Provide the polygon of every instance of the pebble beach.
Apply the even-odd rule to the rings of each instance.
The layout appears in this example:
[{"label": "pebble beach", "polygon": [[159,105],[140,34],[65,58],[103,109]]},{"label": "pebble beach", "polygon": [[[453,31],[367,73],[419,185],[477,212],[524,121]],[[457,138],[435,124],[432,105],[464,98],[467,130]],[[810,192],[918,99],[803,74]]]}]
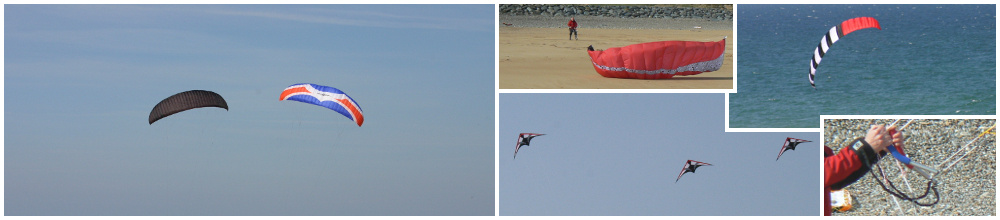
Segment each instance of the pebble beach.
[{"label": "pebble beach", "polygon": [[[996,124],[994,119],[957,120],[941,120],[919,119],[912,122],[901,130],[905,136],[904,149],[911,159],[940,170],[934,177],[941,200],[936,205],[924,207],[894,197],[883,190],[870,173],[846,188],[852,196],[853,208],[845,212],[835,212],[834,216],[881,216],[890,215],[913,216],[991,216],[996,214],[996,175],[996,134],[982,133]],[[892,124],[895,120],[831,120],[824,120],[824,145],[837,152],[856,138],[864,136],[872,124]],[[883,158],[879,163],[896,187],[912,197],[922,195],[928,181],[914,172],[903,178],[894,158]],[[925,202],[933,202],[933,191],[929,197],[918,201]],[[897,126],[902,127],[908,120],[897,121]]]}]

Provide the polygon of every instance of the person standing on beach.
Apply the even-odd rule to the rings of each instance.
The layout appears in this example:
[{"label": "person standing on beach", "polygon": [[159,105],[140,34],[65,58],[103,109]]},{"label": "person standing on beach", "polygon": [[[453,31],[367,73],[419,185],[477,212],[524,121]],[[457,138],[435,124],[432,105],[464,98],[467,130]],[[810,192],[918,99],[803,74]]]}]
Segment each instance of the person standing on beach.
[{"label": "person standing on beach", "polygon": [[844,147],[838,154],[833,155],[833,150],[825,146],[825,153],[824,164],[825,174],[824,183],[825,187],[824,202],[824,215],[828,216],[831,215],[830,192],[833,190],[839,190],[844,188],[858,180],[871,170],[871,166],[887,153],[887,147],[891,145],[903,147],[903,136],[894,125],[887,129],[882,125],[872,126],[865,137],[856,139],[851,146]]},{"label": "person standing on beach", "polygon": [[[570,36],[570,40],[573,40],[576,35],[577,35],[577,31],[576,29],[578,25],[574,17],[571,17],[570,21],[568,23]],[[575,39],[578,40],[578,37]]]}]

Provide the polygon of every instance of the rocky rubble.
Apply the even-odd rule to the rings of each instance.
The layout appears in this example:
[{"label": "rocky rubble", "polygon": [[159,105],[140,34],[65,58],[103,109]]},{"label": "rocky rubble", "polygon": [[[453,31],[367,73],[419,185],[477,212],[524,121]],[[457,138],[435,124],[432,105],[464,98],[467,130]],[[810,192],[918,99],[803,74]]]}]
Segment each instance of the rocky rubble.
[{"label": "rocky rubble", "polygon": [[563,5],[553,4],[549,5],[543,4],[501,4],[499,8],[500,15],[516,16],[521,15],[530,15],[560,17],[585,16],[610,17],[617,18],[676,18],[703,19],[715,21],[721,21],[732,20],[733,16],[733,11],[725,8],[705,8],[683,7],[671,7],[640,5]]}]

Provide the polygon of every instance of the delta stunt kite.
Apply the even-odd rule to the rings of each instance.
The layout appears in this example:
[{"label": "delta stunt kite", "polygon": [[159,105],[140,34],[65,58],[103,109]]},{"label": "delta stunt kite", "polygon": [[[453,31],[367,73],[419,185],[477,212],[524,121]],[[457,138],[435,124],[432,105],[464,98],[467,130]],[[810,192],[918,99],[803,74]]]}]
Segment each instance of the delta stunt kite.
[{"label": "delta stunt kite", "polygon": [[516,159],[516,155],[519,149],[523,146],[528,146],[530,143],[531,139],[535,138],[535,137],[544,135],[545,134],[529,133],[520,133],[519,135],[517,144],[515,150],[514,159]]},{"label": "delta stunt kite", "polygon": [[811,142],[811,141],[800,139],[795,138],[787,137],[782,147],[779,151],[779,154],[776,159],[777,161],[783,153],[788,150],[794,150],[797,145],[802,143]]},{"label": "delta stunt kite", "polygon": [[694,173],[697,168],[701,166],[711,166],[713,165],[707,163],[691,160],[687,160],[687,161],[684,165],[680,174],[678,176],[676,181],[675,179],[675,183],[680,179],[682,175],[689,172]]}]

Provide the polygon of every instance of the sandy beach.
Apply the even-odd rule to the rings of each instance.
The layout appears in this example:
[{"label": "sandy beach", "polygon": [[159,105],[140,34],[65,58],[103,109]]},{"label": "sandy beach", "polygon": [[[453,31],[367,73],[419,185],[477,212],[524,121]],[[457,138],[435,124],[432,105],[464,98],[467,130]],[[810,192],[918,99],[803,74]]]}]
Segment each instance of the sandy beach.
[{"label": "sandy beach", "polygon": [[[560,17],[536,18],[529,16],[501,17],[500,21],[511,26],[501,24],[499,31],[499,89],[733,89],[734,82],[733,55],[733,34],[731,21],[713,21],[690,19],[638,19],[594,17],[577,17],[579,40],[568,40],[568,28],[557,28],[552,26],[564,25],[569,20]],[[596,50],[647,42],[675,40],[684,41],[717,41],[725,37],[727,39],[723,65],[720,70],[691,76],[678,76],[671,79],[651,80],[606,78],[595,72],[585,48],[592,44]]]}]

